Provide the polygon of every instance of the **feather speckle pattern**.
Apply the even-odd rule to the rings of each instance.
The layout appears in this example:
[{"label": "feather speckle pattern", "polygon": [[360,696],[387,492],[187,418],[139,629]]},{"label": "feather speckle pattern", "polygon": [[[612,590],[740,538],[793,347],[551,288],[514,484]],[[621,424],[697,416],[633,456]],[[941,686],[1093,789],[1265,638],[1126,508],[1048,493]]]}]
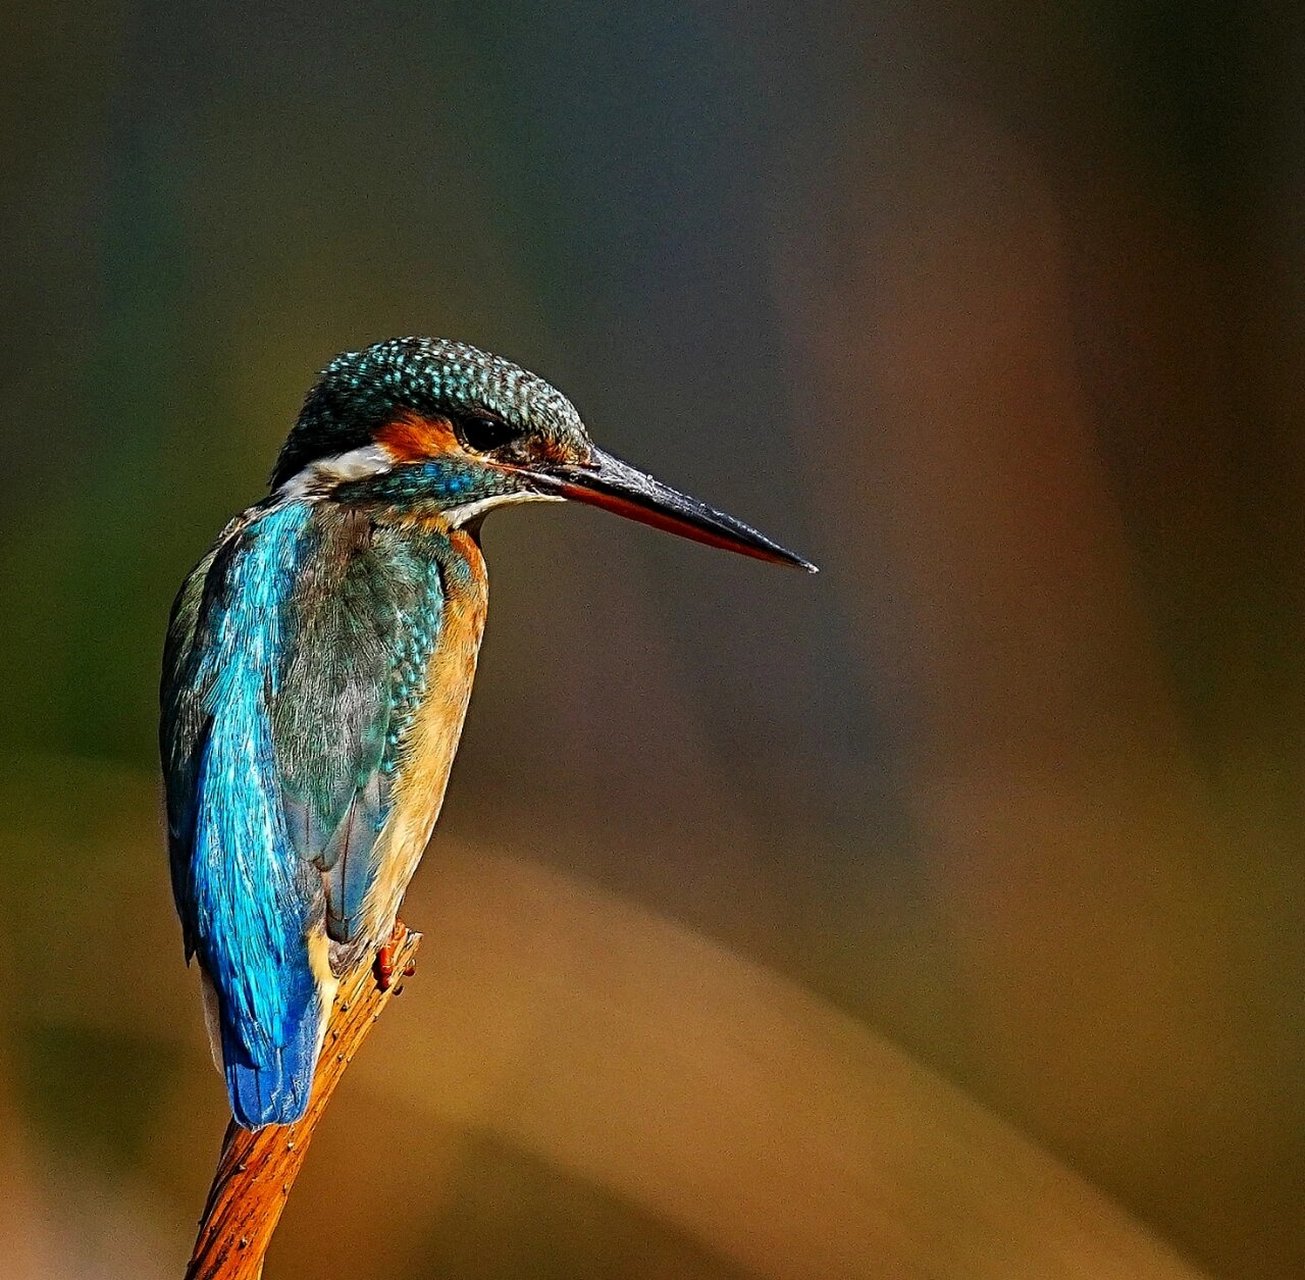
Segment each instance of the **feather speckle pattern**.
[{"label": "feather speckle pattern", "polygon": [[318,456],[345,453],[368,443],[401,410],[432,416],[465,411],[488,412],[552,445],[582,446],[587,439],[578,413],[570,400],[546,381],[507,360],[464,343],[421,337],[387,339],[361,351],[341,353],[327,366],[306,400],[299,420],[282,449],[271,481],[277,488]]}]

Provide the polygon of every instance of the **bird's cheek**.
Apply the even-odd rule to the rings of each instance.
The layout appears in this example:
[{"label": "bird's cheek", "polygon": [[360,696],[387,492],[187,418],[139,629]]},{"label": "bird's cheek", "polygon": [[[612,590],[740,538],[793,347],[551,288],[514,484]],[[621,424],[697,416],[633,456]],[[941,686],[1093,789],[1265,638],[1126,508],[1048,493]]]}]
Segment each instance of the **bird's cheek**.
[{"label": "bird's cheek", "polygon": [[404,411],[378,430],[376,439],[399,462],[409,462],[460,454],[461,450],[449,419],[442,417],[427,417]]}]

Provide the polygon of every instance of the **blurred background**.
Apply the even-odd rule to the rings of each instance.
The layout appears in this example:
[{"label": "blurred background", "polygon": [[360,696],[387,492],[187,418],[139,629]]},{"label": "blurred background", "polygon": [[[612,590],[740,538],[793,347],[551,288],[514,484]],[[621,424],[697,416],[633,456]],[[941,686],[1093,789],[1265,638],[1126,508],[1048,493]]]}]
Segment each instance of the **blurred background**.
[{"label": "blurred background", "polygon": [[5,6],[0,568],[0,1244],[8,1277],[178,1277],[226,1120],[167,888],[155,749],[157,669],[172,592],[228,516],[256,498],[308,383],[333,352],[404,332],[457,337],[506,354],[564,388],[605,445],[808,554],[823,570],[810,579],[682,543],[585,509],[511,510],[487,523],[493,602],[479,681],[443,820],[403,914],[426,935],[421,967],[336,1096],[273,1248],[269,1277],[1216,1275],[1262,1279],[1305,1274],[1305,1054],[1302,841],[1305,837],[1305,597],[1301,23],[1272,5],[1195,3],[625,5],[80,3]]}]

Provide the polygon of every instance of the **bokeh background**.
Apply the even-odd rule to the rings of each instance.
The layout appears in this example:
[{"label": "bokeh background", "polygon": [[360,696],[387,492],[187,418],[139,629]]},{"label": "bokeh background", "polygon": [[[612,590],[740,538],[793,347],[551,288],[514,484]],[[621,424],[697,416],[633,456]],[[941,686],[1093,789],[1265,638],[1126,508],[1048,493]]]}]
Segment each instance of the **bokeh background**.
[{"label": "bokeh background", "polygon": [[157,667],[171,592],[226,518],[255,497],[312,374],[337,350],[409,331],[462,338],[507,354],[565,388],[604,444],[794,545],[823,566],[812,579],[687,545],[584,509],[513,510],[487,524],[493,602],[480,679],[442,823],[404,912],[427,935],[421,968],[337,1094],[273,1249],[269,1276],[612,1277],[1215,1275],[1261,1279],[1305,1274],[1305,1124],[1301,846],[1305,835],[1305,442],[1300,404],[1305,330],[1301,23],[1281,6],[1207,3],[892,4],[202,4],[84,1],[6,6],[0,19],[4,219],[0,503],[0,1269],[10,1278],[179,1276],[226,1115],[167,892],[154,745]]}]

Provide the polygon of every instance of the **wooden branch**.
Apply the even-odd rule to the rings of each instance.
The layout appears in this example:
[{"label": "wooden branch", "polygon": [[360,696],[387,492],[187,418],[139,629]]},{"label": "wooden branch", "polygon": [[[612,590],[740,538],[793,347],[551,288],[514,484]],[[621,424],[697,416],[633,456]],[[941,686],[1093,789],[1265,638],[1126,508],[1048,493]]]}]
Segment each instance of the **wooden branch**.
[{"label": "wooden branch", "polygon": [[[401,982],[383,991],[369,965],[343,981],[330,1017],[307,1113],[298,1123],[250,1132],[232,1122],[228,1126],[185,1280],[258,1280],[262,1273],[263,1259],[315,1131],[342,1076],[392,997],[402,990]],[[411,974],[422,935],[407,930],[394,948],[394,973]]]}]

